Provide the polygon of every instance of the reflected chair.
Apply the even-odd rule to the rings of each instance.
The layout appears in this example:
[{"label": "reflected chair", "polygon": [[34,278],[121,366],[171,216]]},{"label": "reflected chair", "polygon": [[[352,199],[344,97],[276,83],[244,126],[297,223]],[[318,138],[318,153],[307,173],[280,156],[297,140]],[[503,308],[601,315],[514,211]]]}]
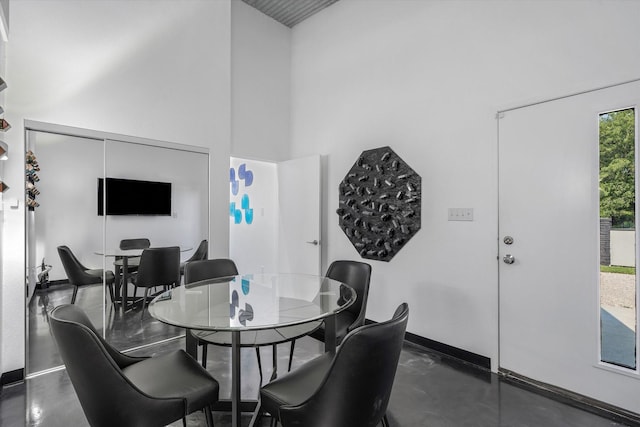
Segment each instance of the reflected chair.
[{"label": "reflected chair", "polygon": [[[255,347],[261,384],[263,379],[261,358],[259,348],[268,345],[274,347],[278,344],[290,341],[310,333],[320,327],[321,321],[258,331],[248,331],[241,334],[241,347]],[[237,267],[231,259],[212,259],[188,262],[185,267],[185,286],[207,279],[226,278],[238,274]],[[206,369],[207,353],[208,344],[231,347],[232,343],[231,334],[225,331],[189,330],[192,335],[202,347],[202,364]],[[277,374],[275,355],[275,347],[272,378]]]},{"label": "reflected chair", "polygon": [[145,249],[150,247],[150,240],[146,238],[137,238],[133,239],[124,239],[120,241],[119,248],[122,250],[141,249]]},{"label": "reflected chair", "polygon": [[[336,315],[336,344],[340,344],[342,340],[349,332],[358,327],[364,325],[369,289],[371,273],[371,267],[369,264],[357,261],[345,260],[335,260],[329,267],[325,276],[345,284],[354,289],[356,293],[356,301],[349,307]],[[324,324],[310,335],[310,336],[323,342],[325,341]],[[295,346],[295,339],[291,343],[289,363],[288,369],[291,370],[292,363]]]},{"label": "reflected chair", "polygon": [[261,409],[269,413],[285,427],[294,426],[317,427],[325,426],[340,427],[373,427],[382,422],[382,426],[389,426],[386,412],[404,339],[409,311],[408,305],[404,302],[396,310],[391,320],[381,323],[366,325],[351,331],[344,339],[337,352],[327,352],[279,378],[261,388],[260,395]]},{"label": "reflected chair", "polygon": [[143,250],[140,261],[137,273],[133,276],[132,281],[135,287],[134,292],[134,298],[136,295],[138,287],[145,287],[145,294],[143,300],[141,319],[144,317],[145,309],[149,299],[149,288],[161,286],[165,289],[180,285],[180,249],[176,246],[171,247],[149,248]]},{"label": "reflected chair", "polygon": [[[132,239],[122,239],[119,244],[119,250],[126,250],[145,249],[150,247],[150,240],[146,238],[136,238]],[[122,269],[123,265],[122,256],[116,256],[114,264],[116,268],[116,275],[119,279],[119,283],[123,286],[126,286],[126,283],[123,283],[124,276],[120,270]],[[140,260],[140,257],[128,257],[127,262],[127,274],[136,272],[138,268]]]},{"label": "reflected chair", "polygon": [[164,426],[182,418],[185,426],[185,416],[197,410],[204,409],[208,427],[214,425],[210,407],[219,400],[219,383],[182,349],[155,357],[133,357],[119,352],[106,342],[96,330],[82,309],[73,305],[62,305],[54,308],[49,315],[51,330],[70,379],[75,390],[89,424],[95,427],[127,426],[134,427],[151,427]]},{"label": "reflected chair", "polygon": [[180,272],[181,276],[184,275],[185,265],[189,262],[201,260],[206,260],[208,257],[208,242],[206,239],[201,241],[198,247],[191,257],[185,261],[180,264]]},{"label": "reflected chair", "polygon": [[87,285],[102,284],[104,276],[112,304],[115,304],[116,299],[114,293],[114,286],[115,277],[113,272],[107,269],[106,274],[103,269],[89,269],[82,264],[73,253],[68,246],[63,245],[56,247],[69,282],[74,287],[71,304],[75,304],[76,297],[78,291],[78,287]]},{"label": "reflected chair", "polygon": [[[134,239],[124,239],[120,241],[119,248],[123,250],[146,249],[150,247],[150,240],[146,238],[136,238]],[[139,263],[140,257],[130,257],[128,265],[128,272],[132,272],[136,271]],[[121,257],[116,257],[117,259]]]}]

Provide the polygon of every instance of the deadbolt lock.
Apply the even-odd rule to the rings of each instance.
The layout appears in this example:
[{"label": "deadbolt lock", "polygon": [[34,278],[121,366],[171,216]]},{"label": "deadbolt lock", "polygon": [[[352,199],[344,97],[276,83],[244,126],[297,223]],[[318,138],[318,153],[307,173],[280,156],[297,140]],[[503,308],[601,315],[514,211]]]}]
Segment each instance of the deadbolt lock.
[{"label": "deadbolt lock", "polygon": [[510,236],[505,236],[503,240],[503,242],[507,245],[509,245],[513,244],[514,238]]}]

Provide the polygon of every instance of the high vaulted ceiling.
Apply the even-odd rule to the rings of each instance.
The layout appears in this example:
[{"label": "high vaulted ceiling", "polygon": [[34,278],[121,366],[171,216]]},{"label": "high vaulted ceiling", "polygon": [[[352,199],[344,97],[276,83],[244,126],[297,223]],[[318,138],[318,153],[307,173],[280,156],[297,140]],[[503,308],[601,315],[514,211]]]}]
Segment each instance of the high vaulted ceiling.
[{"label": "high vaulted ceiling", "polygon": [[241,0],[286,26],[290,28],[307,18],[338,1],[339,0]]}]

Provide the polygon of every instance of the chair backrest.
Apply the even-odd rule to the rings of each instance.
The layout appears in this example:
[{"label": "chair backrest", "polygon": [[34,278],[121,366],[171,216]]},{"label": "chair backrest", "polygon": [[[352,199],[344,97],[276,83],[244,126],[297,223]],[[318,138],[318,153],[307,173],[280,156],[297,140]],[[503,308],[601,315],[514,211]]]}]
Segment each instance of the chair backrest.
[{"label": "chair backrest", "polygon": [[180,284],[180,250],[177,245],[172,247],[148,248],[143,250],[140,260],[137,275],[135,281],[137,286],[147,287],[168,285],[169,286]]},{"label": "chair backrest", "polygon": [[121,354],[101,338],[82,309],[74,305],[61,305],[54,308],[49,314],[50,327],[59,351],[84,412],[91,426],[156,426],[161,424],[161,420],[169,418],[178,419],[184,416],[185,406],[183,399],[179,398],[153,399],[139,390],[123,375],[122,368],[141,360]]},{"label": "chair backrest", "polygon": [[199,260],[206,260],[208,257],[208,242],[206,239],[201,241],[198,247],[194,253],[186,262],[189,262]]},{"label": "chair backrest", "polygon": [[81,264],[69,247],[62,245],[57,247],[57,250],[70,284],[77,286],[100,283],[102,282],[102,278],[100,276],[92,275],[85,273],[88,268]]},{"label": "chair backrest", "polygon": [[124,239],[120,241],[119,247],[121,250],[138,249],[145,249],[150,247],[150,240],[146,238],[138,238],[134,239]]},{"label": "chair backrest", "polygon": [[344,427],[373,427],[378,425],[386,412],[404,339],[409,311],[408,305],[404,302],[397,309],[391,320],[381,323],[363,326],[351,332],[345,337],[334,358],[329,369],[317,390],[306,402],[294,407],[280,407],[280,416],[283,426],[299,425],[310,427],[321,426]]},{"label": "chair backrest", "polygon": [[185,266],[185,270],[184,274],[185,284],[196,282],[203,280],[222,277],[234,276],[238,274],[238,270],[233,260],[221,258],[222,259],[215,259],[194,261],[188,262]]},{"label": "chair backrest", "polygon": [[369,290],[370,279],[372,270],[370,265],[363,262],[347,260],[335,260],[329,267],[326,273],[326,277],[345,283],[356,291],[357,297],[356,301],[344,311],[356,317],[351,327],[362,326],[364,323]]}]

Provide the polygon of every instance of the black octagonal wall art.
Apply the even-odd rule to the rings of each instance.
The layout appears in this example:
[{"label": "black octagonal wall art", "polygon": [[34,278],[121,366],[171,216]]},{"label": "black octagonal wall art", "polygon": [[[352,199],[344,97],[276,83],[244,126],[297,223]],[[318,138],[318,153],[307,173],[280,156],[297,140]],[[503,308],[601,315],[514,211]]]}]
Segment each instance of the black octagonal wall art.
[{"label": "black octagonal wall art", "polygon": [[337,211],[340,227],[363,258],[389,262],[421,228],[421,177],[388,146],[365,151],[361,154],[339,185],[339,207]]}]

